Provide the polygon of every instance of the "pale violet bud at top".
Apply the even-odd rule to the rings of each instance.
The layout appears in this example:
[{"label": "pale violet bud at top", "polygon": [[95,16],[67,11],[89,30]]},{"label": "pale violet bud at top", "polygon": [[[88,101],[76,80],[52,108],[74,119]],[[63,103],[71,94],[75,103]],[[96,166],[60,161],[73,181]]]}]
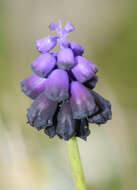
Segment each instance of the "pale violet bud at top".
[{"label": "pale violet bud at top", "polygon": [[57,37],[52,36],[49,36],[42,38],[38,40],[36,40],[35,45],[37,49],[40,53],[44,53],[48,52],[53,49],[56,45],[57,41]]},{"label": "pale violet bud at top", "polygon": [[96,65],[93,64],[85,58],[81,56],[77,56],[75,59],[76,64],[71,70],[75,78],[79,81],[83,83],[87,81],[88,80],[93,77],[98,70]]},{"label": "pale violet bud at top", "polygon": [[84,52],[84,48],[79,44],[75,42],[69,42],[69,46],[72,50],[75,56],[82,55]]},{"label": "pale violet bud at top", "polygon": [[67,22],[64,29],[65,32],[71,32],[75,30],[74,26],[69,22]]},{"label": "pale violet bud at top", "polygon": [[69,48],[62,48],[64,49],[60,49],[59,53],[58,51],[57,60],[57,64],[58,68],[66,70],[68,70],[73,67],[75,62],[74,57],[74,55],[71,49]]},{"label": "pale violet bud at top", "polygon": [[49,25],[50,32],[51,31],[53,31],[57,29],[57,24],[53,22],[52,21]]},{"label": "pale violet bud at top", "polygon": [[52,71],[56,64],[56,58],[52,55],[50,53],[46,53],[44,54],[43,54],[39,56],[31,63],[31,67],[34,72],[41,77],[45,77]]}]

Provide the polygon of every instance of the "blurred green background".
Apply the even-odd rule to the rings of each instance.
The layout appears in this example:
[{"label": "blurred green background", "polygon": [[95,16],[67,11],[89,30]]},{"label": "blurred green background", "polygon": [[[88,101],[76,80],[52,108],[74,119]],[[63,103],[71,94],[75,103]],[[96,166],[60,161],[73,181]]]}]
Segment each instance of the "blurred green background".
[{"label": "blurred green background", "polygon": [[69,36],[69,40],[75,41],[81,44],[85,47],[85,56],[98,66],[99,70],[99,81],[97,85],[96,90],[110,100],[112,104],[113,115],[113,119],[102,127],[91,125],[91,134],[86,142],[79,140],[80,151],[84,168],[88,190],[122,190],[137,189],[137,98],[136,100],[137,92],[137,1],[131,0],[68,0],[4,0],[0,0],[0,189],[3,190],[37,190],[69,190],[74,189],[65,143],[57,138],[51,140],[42,132],[38,132],[34,129],[26,125],[26,110],[32,102],[20,91],[20,81],[27,77],[31,73],[30,64],[38,55],[34,45],[35,40],[45,36],[49,35],[48,24],[52,21],[57,22],[59,18],[64,22],[69,21],[75,25],[76,30]]}]

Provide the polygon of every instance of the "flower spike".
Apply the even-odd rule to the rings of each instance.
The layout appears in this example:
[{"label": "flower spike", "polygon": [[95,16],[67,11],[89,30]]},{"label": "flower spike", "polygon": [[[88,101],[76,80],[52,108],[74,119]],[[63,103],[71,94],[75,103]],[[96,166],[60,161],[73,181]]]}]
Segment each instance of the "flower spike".
[{"label": "flower spike", "polygon": [[[43,129],[45,134],[52,138],[56,135],[62,139],[67,140],[73,137],[79,137],[84,140],[86,140],[90,133],[89,124],[95,124],[100,125],[105,123],[112,118],[111,106],[110,102],[97,93],[93,90],[98,82],[98,78],[96,74],[98,70],[97,66],[92,63],[86,58],[83,55],[84,51],[84,47],[79,44],[75,42],[68,42],[67,37],[70,32],[74,31],[74,26],[68,21],[63,29],[61,21],[60,20],[58,25],[52,21],[49,26],[50,31],[56,31],[58,36],[49,36],[36,40],[35,44],[37,49],[41,54],[31,64],[31,68],[34,73],[27,78],[21,82],[21,88],[24,94],[34,100],[27,112],[28,123],[35,128],[39,130]],[[52,51],[58,42],[59,47],[59,51]]]}]

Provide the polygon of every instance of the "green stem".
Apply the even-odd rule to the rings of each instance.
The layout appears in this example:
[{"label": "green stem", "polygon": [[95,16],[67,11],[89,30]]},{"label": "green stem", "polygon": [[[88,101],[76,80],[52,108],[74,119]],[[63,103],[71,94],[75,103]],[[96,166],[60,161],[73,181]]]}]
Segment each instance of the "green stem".
[{"label": "green stem", "polygon": [[81,162],[79,150],[76,137],[75,137],[71,138],[71,139],[67,141],[67,146],[70,162],[72,170],[73,178],[74,178],[74,182],[76,186],[76,190],[87,190],[84,178],[84,172],[83,174],[82,164]]}]

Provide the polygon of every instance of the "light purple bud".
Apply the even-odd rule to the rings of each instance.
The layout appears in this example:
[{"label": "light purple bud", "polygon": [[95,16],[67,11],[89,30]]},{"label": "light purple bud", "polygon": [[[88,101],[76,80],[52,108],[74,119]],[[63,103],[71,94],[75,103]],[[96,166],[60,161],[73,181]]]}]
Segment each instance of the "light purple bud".
[{"label": "light purple bud", "polygon": [[83,86],[80,82],[76,81],[71,83],[71,99],[70,97],[71,106],[73,114],[73,118],[77,119],[81,119],[86,117],[94,113],[96,105],[95,104],[94,98],[93,97],[87,88]]},{"label": "light purple bud", "polygon": [[74,60],[75,62],[74,57],[72,50],[69,48],[64,48],[62,49],[58,52],[57,58],[57,62],[58,68],[66,70],[68,70],[74,66]]},{"label": "light purple bud", "polygon": [[90,62],[85,58],[81,56],[77,56],[75,59],[76,64],[71,70],[73,74],[78,81],[82,82],[82,83],[87,81],[88,80],[93,77],[98,70],[96,66],[97,65],[95,65]]},{"label": "light purple bud", "polygon": [[68,75],[66,71],[58,69],[57,69],[53,71],[49,76],[46,82],[46,85],[45,92],[47,95],[51,100],[59,102],[64,100],[68,98],[69,82]]},{"label": "light purple bud", "polygon": [[57,24],[53,22],[52,21],[49,25],[49,29],[52,31],[56,30],[57,28]]},{"label": "light purple bud", "polygon": [[42,92],[34,101],[31,105],[29,109],[28,110],[27,114],[28,122],[31,126],[33,126],[39,130],[40,130],[47,127],[48,126],[52,126],[53,124],[53,117],[55,113],[57,107],[57,103],[49,99],[45,93],[46,92]]},{"label": "light purple bud", "polygon": [[69,46],[72,50],[75,56],[81,55],[80,56],[84,53],[84,48],[79,44],[75,42],[71,42],[70,41]]},{"label": "light purple bud", "polygon": [[69,32],[71,32],[75,30],[74,26],[69,22],[67,22],[64,28],[64,31]]},{"label": "light purple bud", "polygon": [[45,53],[47,54],[43,54],[39,56],[31,63],[31,67],[34,72],[38,75],[42,77],[46,77],[52,70],[55,66],[56,64],[56,60],[54,56],[49,53]]},{"label": "light purple bud", "polygon": [[33,99],[35,99],[39,94],[45,90],[46,80],[46,79],[38,77],[36,74],[33,74],[31,75],[27,78],[25,80],[21,81],[21,88],[25,95]]},{"label": "light purple bud", "polygon": [[40,53],[45,53],[51,50],[55,47],[57,42],[57,38],[53,36],[48,36],[41,39],[37,40],[36,39],[35,45],[37,49]]}]

